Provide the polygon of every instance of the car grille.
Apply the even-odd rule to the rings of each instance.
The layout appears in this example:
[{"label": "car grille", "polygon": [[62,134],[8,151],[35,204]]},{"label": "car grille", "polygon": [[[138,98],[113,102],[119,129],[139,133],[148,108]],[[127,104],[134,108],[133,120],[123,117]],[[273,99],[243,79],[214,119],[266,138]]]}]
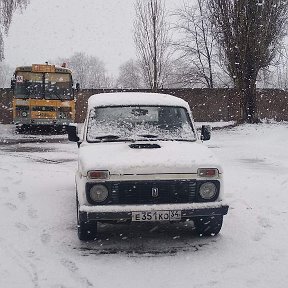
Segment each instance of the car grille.
[{"label": "car grille", "polygon": [[113,183],[110,182],[111,186],[110,185],[111,198],[113,204],[156,204],[179,203],[188,203],[195,202],[196,196],[196,181],[186,180],[170,180],[168,181],[129,181]]}]

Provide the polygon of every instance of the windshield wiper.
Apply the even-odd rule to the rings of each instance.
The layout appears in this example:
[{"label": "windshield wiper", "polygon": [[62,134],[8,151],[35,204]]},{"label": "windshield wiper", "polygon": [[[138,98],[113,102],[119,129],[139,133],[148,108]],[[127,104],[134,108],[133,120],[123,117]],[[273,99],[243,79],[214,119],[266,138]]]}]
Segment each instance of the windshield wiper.
[{"label": "windshield wiper", "polygon": [[[65,101],[65,99],[61,98],[57,90],[55,89],[53,89],[52,93],[49,93],[56,96],[61,102]],[[45,97],[46,95],[46,90],[45,92]],[[45,98],[46,100],[46,97]]]},{"label": "windshield wiper", "polygon": [[147,138],[158,138],[158,135],[152,134],[140,134],[136,136]]},{"label": "windshield wiper", "polygon": [[104,136],[98,136],[94,138],[101,141],[102,140],[116,140],[120,138],[119,136],[115,135],[102,135]]}]

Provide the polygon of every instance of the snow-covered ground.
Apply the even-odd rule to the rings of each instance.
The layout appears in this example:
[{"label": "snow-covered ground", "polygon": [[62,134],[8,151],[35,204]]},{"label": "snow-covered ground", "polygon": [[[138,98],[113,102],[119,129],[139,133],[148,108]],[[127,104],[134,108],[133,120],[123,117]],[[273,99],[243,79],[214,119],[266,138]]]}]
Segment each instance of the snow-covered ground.
[{"label": "snow-covered ground", "polygon": [[[94,242],[82,243],[78,240],[76,232],[74,178],[74,172],[76,168],[77,146],[67,141],[63,135],[52,136],[22,135],[13,134],[13,125],[0,125],[0,205],[2,213],[0,220],[0,288],[13,288],[48,287],[54,288],[105,287],[183,287],[204,288],[208,287],[235,288],[249,287],[258,288],[280,288],[287,287],[288,241],[288,123],[277,124],[245,125],[234,128],[215,130],[212,135],[212,140],[206,143],[217,155],[222,160],[225,171],[225,189],[230,208],[228,215],[224,217],[224,226],[219,235],[211,238],[198,238],[192,231],[193,225],[189,223],[175,224],[166,224],[100,225],[100,237]],[[43,142],[44,138],[53,139],[49,143]],[[31,137],[32,141],[22,139]],[[37,142],[37,137],[43,139]]]}]

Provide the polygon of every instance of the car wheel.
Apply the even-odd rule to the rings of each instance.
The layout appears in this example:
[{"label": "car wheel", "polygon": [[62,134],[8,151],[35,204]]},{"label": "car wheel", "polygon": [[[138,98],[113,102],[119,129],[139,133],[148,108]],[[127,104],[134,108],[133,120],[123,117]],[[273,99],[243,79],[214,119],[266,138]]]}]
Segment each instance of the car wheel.
[{"label": "car wheel", "polygon": [[222,227],[223,220],[223,216],[221,215],[222,216],[216,215],[218,216],[206,217],[208,216],[198,217],[193,219],[196,231],[196,233],[200,236],[213,236],[217,235],[220,231]]},{"label": "car wheel", "polygon": [[79,240],[84,241],[94,240],[96,238],[97,234],[97,222],[90,223],[82,221],[81,220],[79,216],[79,203],[77,199],[76,203],[77,207],[77,224],[78,236]]}]

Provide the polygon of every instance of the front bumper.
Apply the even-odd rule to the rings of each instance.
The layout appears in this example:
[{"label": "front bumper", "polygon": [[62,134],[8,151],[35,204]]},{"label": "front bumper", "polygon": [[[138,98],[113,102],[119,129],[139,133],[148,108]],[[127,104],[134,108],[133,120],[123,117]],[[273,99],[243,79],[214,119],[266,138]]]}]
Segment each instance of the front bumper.
[{"label": "front bumper", "polygon": [[73,123],[73,120],[69,119],[39,119],[21,118],[17,118],[13,120],[16,125],[23,125],[36,126],[40,125],[54,126],[65,126],[71,124],[69,123]]},{"label": "front bumper", "polygon": [[178,204],[170,204],[136,205],[127,205],[93,206],[82,205],[79,209],[79,216],[81,221],[86,222],[95,221],[132,220],[132,212],[140,212],[163,211],[181,211],[181,220],[192,219],[196,217],[206,216],[227,215],[229,206],[221,201],[219,202],[200,203]]}]

